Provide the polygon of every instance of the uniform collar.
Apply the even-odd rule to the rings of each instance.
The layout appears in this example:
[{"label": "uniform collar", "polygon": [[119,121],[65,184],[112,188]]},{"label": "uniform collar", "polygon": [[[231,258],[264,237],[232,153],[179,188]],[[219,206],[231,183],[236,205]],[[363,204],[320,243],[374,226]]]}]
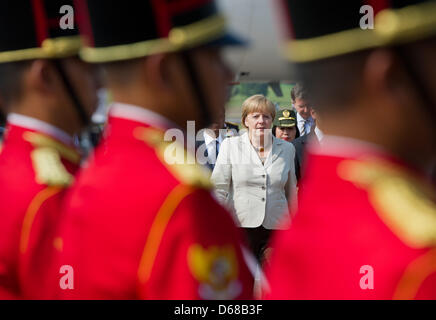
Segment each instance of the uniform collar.
[{"label": "uniform collar", "polygon": [[381,159],[397,165],[403,168],[424,180],[428,180],[428,175],[426,171],[421,168],[414,167],[386,150],[386,149],[379,145],[358,139],[339,136],[325,135],[325,133],[321,144],[317,143],[309,143],[308,148],[309,153],[314,156],[329,157],[349,159],[359,159],[363,160],[368,159]]},{"label": "uniform collar", "polygon": [[339,157],[358,157],[369,154],[377,154],[384,157],[392,157],[389,153],[380,146],[372,143],[357,139],[353,138],[338,136],[328,135],[324,134],[322,140],[322,144],[310,144],[309,146],[310,152],[314,154],[321,155]]},{"label": "uniform collar", "polygon": [[162,129],[164,130],[172,128],[180,128],[175,123],[163,116],[159,114],[148,109],[133,105],[123,103],[115,102],[110,106],[109,115],[112,117],[134,121],[138,122]]},{"label": "uniform collar", "polygon": [[12,125],[46,134],[67,145],[72,146],[74,145],[74,141],[73,137],[63,130],[59,128],[44,121],[31,117],[19,114],[14,113],[10,113],[7,117],[7,123]]}]

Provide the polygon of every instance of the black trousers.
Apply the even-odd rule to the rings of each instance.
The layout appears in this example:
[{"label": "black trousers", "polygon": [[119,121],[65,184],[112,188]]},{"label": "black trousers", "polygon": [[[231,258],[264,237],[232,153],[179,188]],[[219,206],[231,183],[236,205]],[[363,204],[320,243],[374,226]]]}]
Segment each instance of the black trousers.
[{"label": "black trousers", "polygon": [[267,229],[262,226],[255,228],[242,228],[245,233],[246,234],[249,246],[257,260],[261,265],[263,262],[265,249],[266,249],[270,239],[272,231]]}]

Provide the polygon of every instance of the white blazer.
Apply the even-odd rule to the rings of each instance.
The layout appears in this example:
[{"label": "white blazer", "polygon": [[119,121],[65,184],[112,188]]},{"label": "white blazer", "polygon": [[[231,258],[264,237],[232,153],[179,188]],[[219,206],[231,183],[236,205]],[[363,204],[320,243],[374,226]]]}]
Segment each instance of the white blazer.
[{"label": "white blazer", "polygon": [[296,209],[296,180],[294,164],[295,149],[292,144],[280,139],[273,137],[273,147],[263,165],[246,132],[240,136],[228,138],[223,141],[211,179],[215,186],[215,194],[219,201],[236,215],[237,221],[241,227],[252,228],[263,226],[267,229],[285,229],[290,222],[289,205]]}]

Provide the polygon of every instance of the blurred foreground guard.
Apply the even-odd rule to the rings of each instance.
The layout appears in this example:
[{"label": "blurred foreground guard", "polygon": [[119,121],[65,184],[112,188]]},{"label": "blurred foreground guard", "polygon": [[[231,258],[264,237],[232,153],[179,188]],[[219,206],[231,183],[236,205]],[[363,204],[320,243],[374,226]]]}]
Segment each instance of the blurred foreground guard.
[{"label": "blurred foreground guard", "polygon": [[80,163],[80,155],[74,146],[72,136],[86,124],[96,103],[96,85],[91,66],[79,60],[77,56],[81,43],[77,30],[60,28],[60,21],[64,15],[59,13],[61,7],[69,1],[38,1],[1,1],[0,6],[0,95],[2,99],[2,109],[8,113],[4,145],[0,157],[0,299],[23,298],[40,298],[46,288],[43,281],[49,256],[53,251],[54,230],[59,217],[58,206],[65,188],[69,186]]},{"label": "blurred foreground guard", "polygon": [[[325,135],[321,146],[309,151],[306,174],[304,178],[299,210],[290,229],[275,239],[271,266],[268,272],[272,287],[268,298],[275,299],[436,299],[436,220],[435,189],[427,183],[426,174],[434,161],[436,152],[436,60],[436,1],[373,1],[376,28],[363,30],[359,26],[361,1],[332,2],[284,0],[293,32],[289,45],[289,59],[294,62],[298,73],[321,117]],[[410,135],[410,128],[414,128],[414,134]]]},{"label": "blurred foreground guard", "polygon": [[[106,1],[79,1],[84,35],[87,41],[82,56],[85,60],[95,63],[103,63],[108,87],[115,102],[110,108],[108,126],[100,145],[68,195],[65,208],[65,218],[60,229],[61,249],[55,263],[58,270],[65,266],[72,271],[64,276],[57,274],[63,288],[58,288],[56,297],[70,299],[246,299],[252,298],[253,279],[244,261],[241,237],[230,215],[212,197],[207,173],[201,165],[187,163],[193,157],[184,148],[184,141],[164,141],[164,133],[169,129],[185,128],[187,120],[195,120],[197,128],[207,127],[224,108],[226,87],[231,75],[220,57],[219,45],[237,44],[236,39],[226,35],[224,21],[216,10],[213,1]],[[74,284],[71,276],[74,271]]]}]

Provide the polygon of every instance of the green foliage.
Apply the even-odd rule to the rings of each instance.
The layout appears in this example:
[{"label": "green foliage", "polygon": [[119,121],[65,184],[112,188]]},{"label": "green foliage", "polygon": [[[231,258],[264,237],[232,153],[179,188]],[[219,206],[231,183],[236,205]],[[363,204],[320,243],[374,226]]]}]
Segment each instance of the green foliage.
[{"label": "green foliage", "polygon": [[260,94],[264,95],[266,96],[268,92],[268,84],[266,83],[241,83],[239,87],[239,94],[249,97],[253,95]]},{"label": "green foliage", "polygon": [[[231,93],[231,97],[227,104],[226,118],[236,122],[240,122],[241,108],[242,104],[244,100],[251,96],[255,94],[263,94],[267,96],[273,103],[278,103],[280,107],[290,107],[291,103],[290,92],[293,85],[285,83],[280,84],[284,96],[280,97],[275,95],[273,90],[269,87],[267,83],[242,83],[239,85],[233,86]],[[266,91],[261,91],[266,87]],[[246,88],[249,88],[247,93]]]}]

